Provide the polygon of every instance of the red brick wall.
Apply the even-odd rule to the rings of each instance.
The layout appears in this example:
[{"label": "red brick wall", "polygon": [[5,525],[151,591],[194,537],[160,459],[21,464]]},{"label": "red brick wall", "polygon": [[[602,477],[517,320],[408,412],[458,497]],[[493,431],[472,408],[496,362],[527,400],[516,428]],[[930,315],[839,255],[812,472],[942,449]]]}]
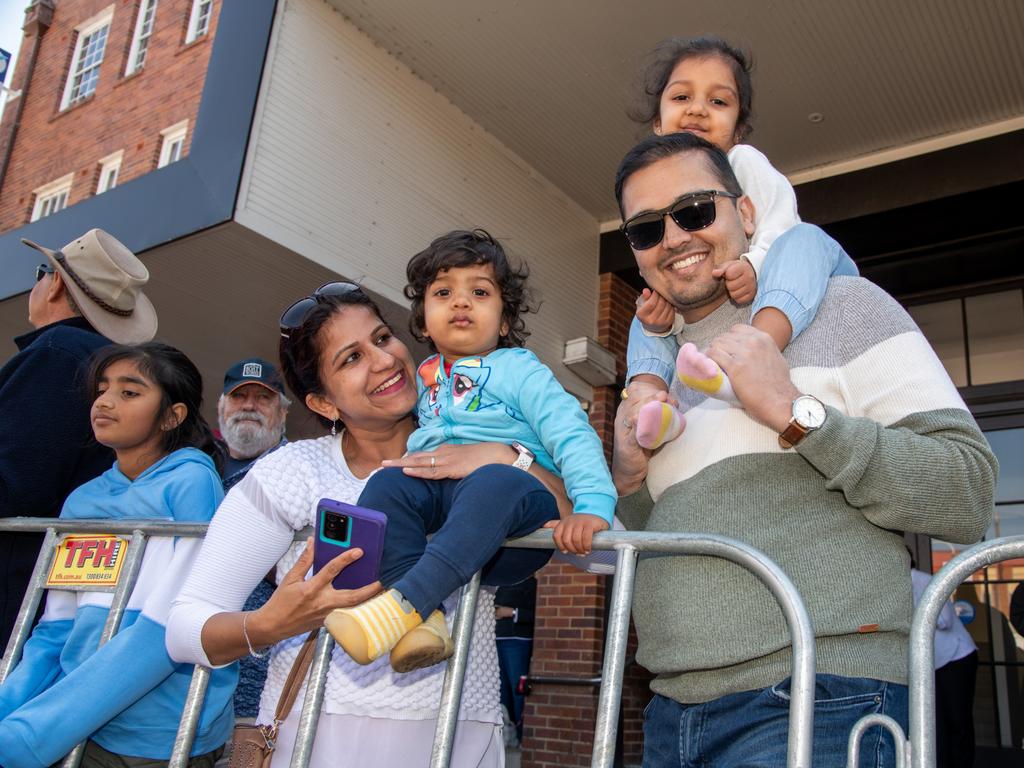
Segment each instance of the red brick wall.
[{"label": "red brick wall", "polygon": [[[590,678],[600,675],[603,655],[604,577],[583,573],[565,564],[550,564],[538,574],[538,595],[531,675]],[[540,768],[555,768],[590,765],[597,700],[597,688],[590,686],[543,684],[534,685],[528,698],[524,720],[522,765]]]},{"label": "red brick wall", "polygon": [[[538,600],[531,676],[594,678],[602,674],[606,577],[585,574],[563,564],[551,564],[538,574]],[[524,725],[522,764],[531,768],[565,768],[590,765],[598,691],[594,686],[537,683],[528,697]],[[600,285],[597,341],[615,353],[620,380],[624,378],[629,323],[633,315],[636,291],[616,276],[609,273],[600,275]],[[627,765],[639,765],[642,753],[642,710],[648,699],[648,674],[634,664],[627,667],[622,699],[625,722],[623,729],[623,757]],[[610,461],[614,417],[618,402],[619,386],[595,388],[590,409],[591,422],[603,440]],[[631,633],[628,658],[635,652],[635,636]]]},{"label": "red brick wall", "polygon": [[[190,45],[184,43],[192,0],[159,0],[144,69],[128,77],[124,76],[140,0],[113,0],[115,7],[97,89],[89,99],[61,112],[60,104],[76,41],[75,27],[110,5],[112,0],[63,0],[56,4],[52,26],[42,34],[34,74],[28,88],[13,151],[0,194],[0,233],[28,223],[34,203],[32,190],[68,174],[75,172],[69,205],[95,194],[99,159],[123,149],[124,153],[118,183],[123,183],[155,169],[161,146],[161,130],[188,118],[186,151],[191,140],[221,2],[215,2],[209,32]],[[25,79],[32,39],[24,38],[12,88],[26,90]],[[0,152],[7,143],[18,102],[8,102],[0,129]]]}]

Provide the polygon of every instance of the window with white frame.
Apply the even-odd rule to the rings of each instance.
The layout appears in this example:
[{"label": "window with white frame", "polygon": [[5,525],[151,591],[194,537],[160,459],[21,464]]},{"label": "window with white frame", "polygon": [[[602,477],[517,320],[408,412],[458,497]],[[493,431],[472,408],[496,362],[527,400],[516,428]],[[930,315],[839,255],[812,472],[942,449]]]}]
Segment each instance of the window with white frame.
[{"label": "window with white frame", "polygon": [[111,4],[106,9],[77,27],[76,31],[75,46],[60,108],[65,109],[87,98],[95,92],[109,34],[114,8]]},{"label": "window with white frame", "polygon": [[117,184],[124,151],[122,150],[101,159],[99,162],[100,167],[96,193],[97,195],[114,188]]},{"label": "window with white frame", "polygon": [[213,0],[193,0],[186,37],[186,43],[190,43],[202,36],[208,33],[212,14]]},{"label": "window with white frame", "polygon": [[158,0],[142,0],[139,9],[125,74],[130,75],[141,70],[144,66],[149,43],[153,30]]},{"label": "window with white frame", "polygon": [[33,222],[57,212],[67,207],[73,180],[74,172],[33,190],[34,202],[31,218]]},{"label": "window with white frame", "polygon": [[179,160],[183,156],[188,125],[189,121],[185,120],[161,131],[162,143],[160,155],[157,168],[161,168]]}]

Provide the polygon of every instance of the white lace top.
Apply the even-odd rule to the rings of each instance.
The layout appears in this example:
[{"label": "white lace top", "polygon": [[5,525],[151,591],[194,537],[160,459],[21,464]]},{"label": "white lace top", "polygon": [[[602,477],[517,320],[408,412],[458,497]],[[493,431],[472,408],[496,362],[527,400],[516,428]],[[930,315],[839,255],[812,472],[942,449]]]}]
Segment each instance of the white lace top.
[{"label": "white lace top", "polygon": [[[193,568],[172,608],[167,631],[169,653],[175,660],[210,665],[200,641],[203,624],[216,613],[239,610],[254,586],[277,563],[279,579],[294,563],[303,545],[293,543],[294,532],[313,524],[316,502],[324,497],[355,504],[367,480],[353,476],[340,449],[340,437],[326,437],[289,443],[258,461],[243,480],[229,492],[217,512]],[[367,666],[356,665],[339,647],[335,649],[327,682],[324,704],[324,712],[401,720],[422,720],[436,717],[446,664],[404,674],[393,672],[386,656]],[[494,631],[493,593],[481,589],[460,710],[460,719],[500,724],[498,667]],[[297,636],[274,646],[260,708],[259,723],[270,722],[284,682],[304,637]],[[450,627],[456,604],[454,595],[445,602]]]}]

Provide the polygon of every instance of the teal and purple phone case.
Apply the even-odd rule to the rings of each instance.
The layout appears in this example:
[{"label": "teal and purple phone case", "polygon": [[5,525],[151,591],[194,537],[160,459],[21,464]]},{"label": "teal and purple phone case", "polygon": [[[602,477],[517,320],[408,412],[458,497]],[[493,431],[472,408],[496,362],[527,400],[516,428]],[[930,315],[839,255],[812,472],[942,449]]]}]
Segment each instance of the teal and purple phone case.
[{"label": "teal and purple phone case", "polygon": [[385,513],[324,498],[317,503],[314,545],[314,573],[318,572],[331,560],[352,548],[363,549],[362,557],[349,565],[336,576],[332,583],[336,589],[355,589],[379,580],[387,519]]}]

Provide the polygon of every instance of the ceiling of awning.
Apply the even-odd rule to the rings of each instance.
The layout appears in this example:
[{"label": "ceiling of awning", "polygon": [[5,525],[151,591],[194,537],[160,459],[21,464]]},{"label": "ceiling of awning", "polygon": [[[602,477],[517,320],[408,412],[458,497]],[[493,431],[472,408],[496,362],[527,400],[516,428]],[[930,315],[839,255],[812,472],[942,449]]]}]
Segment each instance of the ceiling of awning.
[{"label": "ceiling of awning", "polygon": [[[624,115],[638,60],[667,35],[718,34],[752,52],[755,63],[755,131],[750,140],[789,175],[856,160],[869,164],[888,158],[863,159],[895,149],[895,157],[922,150],[907,148],[931,140],[953,143],[1024,127],[1024,2],[1016,0],[827,0],[683,2],[664,0],[628,3],[611,0],[430,0],[328,0],[338,11],[601,221],[616,218],[610,183],[619,158],[646,131]],[[819,123],[808,119],[814,112],[824,117]]]}]

